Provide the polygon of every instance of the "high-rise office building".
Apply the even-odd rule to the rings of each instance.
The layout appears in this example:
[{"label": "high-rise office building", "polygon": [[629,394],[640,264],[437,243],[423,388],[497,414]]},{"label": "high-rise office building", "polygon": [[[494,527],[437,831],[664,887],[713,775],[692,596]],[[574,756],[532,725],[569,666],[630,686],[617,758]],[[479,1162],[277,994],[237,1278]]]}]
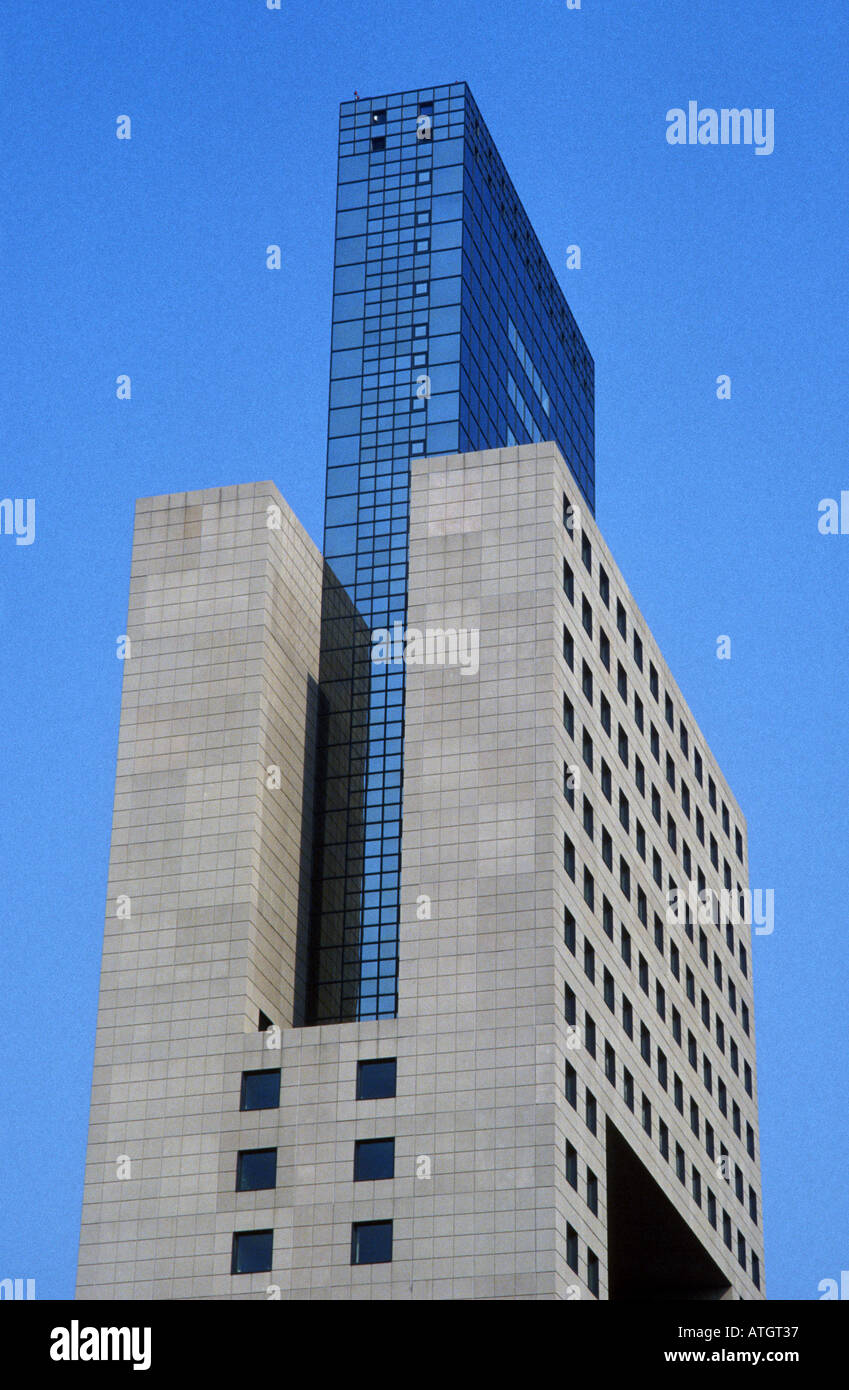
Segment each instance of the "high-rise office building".
[{"label": "high-rise office building", "polygon": [[744,818],[593,520],[592,363],[466,87],[461,84],[342,106],[325,558],[312,545],[271,482],[142,500],[137,509],[111,861],[77,1295],[100,1298],[703,1299],[764,1296],[749,924],[736,911],[748,887]]}]

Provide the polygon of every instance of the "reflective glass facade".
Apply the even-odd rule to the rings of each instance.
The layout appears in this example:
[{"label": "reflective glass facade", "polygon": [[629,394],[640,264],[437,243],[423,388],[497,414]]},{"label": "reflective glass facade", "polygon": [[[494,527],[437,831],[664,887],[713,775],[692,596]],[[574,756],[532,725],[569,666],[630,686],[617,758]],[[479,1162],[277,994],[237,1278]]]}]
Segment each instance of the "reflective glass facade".
[{"label": "reflective glass facade", "polygon": [[[396,1012],[404,694],[403,666],[372,664],[363,633],[405,622],[409,458],[470,451],[544,439],[558,443],[589,509],[594,511],[593,362],[466,83],[347,102],[341,106],[324,553],[331,572],[326,581],[319,705],[321,737],[319,768],[323,800],[318,812],[309,1022],[392,1016]],[[342,600],[352,600],[358,621],[353,621]]]}]

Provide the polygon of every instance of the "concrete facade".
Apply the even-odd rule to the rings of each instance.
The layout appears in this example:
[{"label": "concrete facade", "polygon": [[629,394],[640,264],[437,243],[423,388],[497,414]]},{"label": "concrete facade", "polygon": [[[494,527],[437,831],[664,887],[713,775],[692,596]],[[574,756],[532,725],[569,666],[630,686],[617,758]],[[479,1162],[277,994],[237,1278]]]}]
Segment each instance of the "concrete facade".
[{"label": "concrete facade", "polygon": [[[591,517],[574,515],[575,483],[555,444],[412,462],[407,630],[478,633],[478,670],[455,663],[407,665],[398,1018],[300,1028],[312,798],[313,687],[318,669],[321,560],[270,483],[139,503],[128,631],[134,645],[125,683],[78,1289],[79,1298],[510,1299],[764,1296],[749,928],[677,927],[666,922],[667,891],[703,874],[706,888],[748,887],[744,820]],[[273,1230],[272,1267],[250,1275],[230,1273],[234,1232]],[[391,1262],[351,1264],[353,1222],[392,1221]],[[397,1058],[396,1097],[356,1100],[358,1061]],[[356,1141],[394,1139],[394,1177],[354,1181]],[[235,1192],[239,1152],[276,1149],[275,1188]],[[239,1110],[243,1072],[280,1068],[279,1108]],[[658,1262],[631,1208],[648,1211],[680,1264]],[[131,896],[132,920],[114,917],[118,895]],[[281,531],[267,530],[267,506],[280,508]],[[281,787],[268,788],[266,768],[281,766]],[[130,1177],[115,1176],[119,1155],[132,1159]],[[280,1029],[257,1030],[258,1011]]]}]

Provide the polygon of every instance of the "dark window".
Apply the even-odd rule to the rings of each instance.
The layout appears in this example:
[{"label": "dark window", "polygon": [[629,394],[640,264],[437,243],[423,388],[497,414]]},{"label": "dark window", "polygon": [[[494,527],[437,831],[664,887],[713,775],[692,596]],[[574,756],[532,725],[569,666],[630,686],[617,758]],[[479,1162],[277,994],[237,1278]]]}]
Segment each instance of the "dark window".
[{"label": "dark window", "polygon": [[589,1168],[586,1175],[586,1196],[587,1204],[590,1210],[594,1214],[598,1214],[598,1180],[596,1176]]},{"label": "dark window", "polygon": [[564,861],[564,868],[569,876],[574,880],[576,871],[575,864],[575,852],[574,845],[569,836],[564,831],[564,847],[563,851]]},{"label": "dark window", "polygon": [[582,560],[588,572],[592,571],[592,546],[589,538],[586,533],[582,533],[581,547],[582,551]]},{"label": "dark window", "polygon": [[714,812],[717,807],[717,801],[716,786],[714,780],[709,775],[708,782],[709,803]]},{"label": "dark window", "polygon": [[584,942],[584,971],[590,982],[594,982],[595,974],[595,956],[594,949],[588,941]]},{"label": "dark window", "polygon": [[573,1107],[577,1107],[577,1074],[573,1065],[568,1060],[565,1064],[565,1085],[564,1092],[566,1099]]},{"label": "dark window", "polygon": [[666,1056],[662,1050],[658,1048],[656,1052],[656,1058],[658,1078],[660,1084],[665,1091],[667,1089],[668,1079],[668,1064]]},{"label": "dark window", "polygon": [[243,1072],[240,1108],[245,1111],[279,1107],[281,1072],[279,1068],[275,1070],[253,1071]]},{"label": "dark window", "polygon": [[584,899],[590,909],[594,909],[594,880],[590,871],[585,866],[584,871],[584,880],[583,893]]},{"label": "dark window", "polygon": [[670,728],[674,728],[674,709],[673,702],[668,693],[665,693],[665,715],[666,721]]},{"label": "dark window", "polygon": [[611,717],[611,708],[609,702],[605,696],[601,693],[600,700],[600,716],[603,729],[609,736],[611,733],[612,720]]},{"label": "dark window", "polygon": [[622,1019],[623,1029],[629,1038],[633,1038],[633,1009],[631,1004],[627,997],[623,992],[622,1001]]},{"label": "dark window", "polygon": [[665,1160],[668,1160],[669,1150],[669,1135],[668,1128],[664,1122],[660,1120],[658,1134],[659,1149],[662,1156]]},{"label": "dark window", "polygon": [[397,1059],[360,1060],[357,1065],[357,1085],[356,1096],[357,1100],[365,1100],[387,1098],[394,1098],[396,1094]]},{"label": "dark window", "polygon": [[592,804],[586,796],[583,799],[583,823],[584,829],[590,839],[593,840],[594,828],[594,817]]},{"label": "dark window", "polygon": [[715,1157],[715,1138],[714,1131],[710,1123],[705,1121],[705,1147],[709,1157],[712,1159]]},{"label": "dark window", "polygon": [[635,779],[638,789],[645,796],[645,773],[644,766],[639,758],[635,756],[635,764],[634,768],[635,774]]},{"label": "dark window", "polygon": [[636,847],[639,855],[645,861],[647,852],[646,845],[646,836],[645,829],[638,819],[636,823],[635,833]]},{"label": "dark window", "polygon": [[564,984],[564,1016],[567,1023],[574,1026],[576,1022],[576,998],[574,990],[567,984]]},{"label": "dark window", "polygon": [[392,1262],[392,1220],[354,1222],[352,1229],[351,1265],[359,1265]]},{"label": "dark window", "polygon": [[758,1220],[758,1204],[756,1190],[750,1185],[748,1190],[749,1208],[749,1214],[753,1223],[757,1224]]},{"label": "dark window", "polygon": [[666,1001],[665,990],[661,983],[657,980],[656,985],[656,1010],[660,1018],[664,1021],[666,1014]]},{"label": "dark window", "polygon": [[565,593],[570,602],[574,602],[574,579],[573,572],[564,557],[563,564],[563,588]]},{"label": "dark window", "polygon": [[672,1024],[673,1038],[680,1047],[682,1039],[682,1030],[681,1017],[679,1012],[675,1006],[672,1007]]},{"label": "dark window", "polygon": [[590,604],[585,595],[582,599],[582,621],[584,628],[591,637],[592,635],[592,610]]},{"label": "dark window", "polygon": [[582,750],[583,759],[588,768],[592,771],[593,765],[593,740],[586,727],[583,731]]},{"label": "dark window", "polygon": [[692,1172],[692,1193],[697,1205],[701,1206],[702,1197],[701,1176],[697,1169],[693,1165]]},{"label": "dark window", "polygon": [[586,661],[582,662],[582,686],[583,694],[591,705],[593,698],[593,678],[591,669]]},{"label": "dark window", "polygon": [[658,674],[654,664],[650,662],[650,690],[653,697],[658,701],[659,693]]},{"label": "dark window", "polygon": [[685,1153],[683,1147],[678,1143],[676,1143],[676,1175],[683,1184],[686,1180]]},{"label": "dark window", "polygon": [[599,565],[599,588],[601,597],[606,606],[609,607],[610,597],[610,593],[609,578],[603,566]]},{"label": "dark window", "polygon": [[631,886],[630,885],[630,868],[623,856],[620,856],[620,888],[626,898],[630,899]]},{"label": "dark window", "polygon": [[585,1042],[587,1051],[592,1058],[596,1058],[596,1026],[592,1017],[585,1011]]},{"label": "dark window", "polygon": [[717,1207],[715,1194],[708,1188],[707,1195],[707,1212],[710,1225],[715,1229],[717,1225]]},{"label": "dark window", "polygon": [[239,1151],[237,1162],[236,1191],[251,1191],[269,1189],[276,1187],[276,1175],[277,1153],[276,1147],[263,1149]]},{"label": "dark window", "polygon": [[620,758],[627,768],[629,755],[629,747],[627,733],[620,723],[618,730],[618,752]]},{"label": "dark window", "polygon": [[623,1070],[623,1097],[628,1108],[633,1112],[634,1106],[634,1083],[633,1076],[627,1068]]},{"label": "dark window", "polygon": [[563,656],[570,668],[573,668],[574,662],[574,639],[564,623],[563,628]]},{"label": "dark window", "polygon": [[631,937],[624,924],[620,924],[620,953],[626,965],[630,968],[631,962]]},{"label": "dark window", "polygon": [[629,830],[629,804],[628,799],[624,792],[620,791],[619,800],[619,820],[626,832]]},{"label": "dark window", "polygon": [[641,1022],[640,1029],[640,1050],[643,1060],[650,1064],[651,1060],[651,1040],[649,1030],[645,1024]]},{"label": "dark window", "polygon": [[647,1096],[643,1093],[641,1108],[641,1118],[644,1131],[651,1137],[652,1119],[651,1103]]},{"label": "dark window", "polygon": [[246,1274],[269,1271],[272,1267],[273,1241],[273,1230],[257,1230],[235,1233],[233,1237],[231,1267],[231,1274]]},{"label": "dark window", "polygon": [[617,662],[617,685],[618,693],[626,703],[628,696],[627,675],[624,667],[621,662]]},{"label": "dark window", "polygon": [[621,600],[617,599],[617,628],[620,634],[624,638],[627,634],[627,627],[626,612]]},{"label": "dark window", "polygon": [[576,924],[574,914],[564,904],[564,940],[568,949],[574,954],[576,949]]},{"label": "dark window", "polygon": [[586,1123],[591,1133],[595,1134],[597,1127],[597,1108],[596,1099],[592,1092],[587,1089],[586,1096],[586,1109],[585,1111]]},{"label": "dark window", "polygon": [[643,667],[643,645],[640,638],[635,631],[633,634],[633,656],[638,669],[642,671]]},{"label": "dark window", "polygon": [[689,747],[689,743],[687,730],[682,721],[679,721],[679,737],[680,747],[686,758],[688,755]]},{"label": "dark window", "polygon": [[683,1084],[679,1076],[675,1073],[673,1083],[673,1097],[675,1106],[679,1113],[683,1114]]},{"label": "dark window", "polygon": [[563,700],[563,722],[567,732],[572,737],[574,737],[574,708],[572,702],[564,691]]},{"label": "dark window", "polygon": [[735,828],[735,849],[737,856],[742,862],[743,858],[743,842],[742,835],[739,828]]},{"label": "dark window", "polygon": [[569,1267],[576,1272],[578,1271],[578,1237],[577,1232],[571,1225],[567,1223],[566,1240],[566,1260]]},{"label": "dark window", "polygon": [[758,1256],[752,1251],[751,1258],[751,1274],[752,1280],[756,1288],[760,1289],[760,1266]]},{"label": "dark window", "polygon": [[612,1045],[606,1041],[604,1053],[604,1063],[605,1075],[608,1081],[615,1086],[616,1078],[616,1060],[615,1051]]},{"label": "dark window", "polygon": [[700,1122],[698,1105],[692,1098],[690,1101],[690,1126],[694,1135],[698,1138],[699,1134],[699,1126]]},{"label": "dark window", "polygon": [[610,971],[605,966],[603,980],[603,996],[606,1006],[613,1012],[615,1008],[614,993],[614,980]]},{"label": "dark window", "polygon": [[602,918],[602,923],[605,933],[609,939],[613,940],[613,915],[612,906],[606,896],[603,897]]},{"label": "dark window", "polygon": [[610,671],[610,644],[607,635],[600,628],[599,637],[599,649],[602,662],[607,670]]},{"label": "dark window", "polygon": [[599,1261],[598,1258],[591,1249],[588,1248],[587,1255],[587,1281],[588,1287],[592,1295],[597,1298],[600,1290]]},{"label": "dark window", "polygon": [[703,765],[701,756],[698,751],[694,748],[694,771],[696,778],[701,786],[703,783]]},{"label": "dark window", "polygon": [[577,1190],[578,1184],[578,1157],[577,1150],[568,1140],[566,1143],[566,1161],[565,1168],[566,1178],[570,1185]]},{"label": "dark window", "polygon": [[370,1181],[394,1178],[394,1138],[359,1140],[354,1143],[354,1181]]},{"label": "dark window", "polygon": [[386,144],[386,137],[376,135],[371,137],[371,150],[377,152],[385,150]]},{"label": "dark window", "polygon": [[603,758],[601,764],[601,783],[602,791],[607,800],[611,802],[612,796],[612,779],[611,770]]},{"label": "dark window", "polygon": [[680,979],[680,955],[678,947],[674,944],[670,944],[670,968],[673,975],[676,979]]},{"label": "dark window", "polygon": [[674,790],[675,786],[675,772],[674,761],[671,755],[667,751],[666,758],[666,779],[671,788]]}]

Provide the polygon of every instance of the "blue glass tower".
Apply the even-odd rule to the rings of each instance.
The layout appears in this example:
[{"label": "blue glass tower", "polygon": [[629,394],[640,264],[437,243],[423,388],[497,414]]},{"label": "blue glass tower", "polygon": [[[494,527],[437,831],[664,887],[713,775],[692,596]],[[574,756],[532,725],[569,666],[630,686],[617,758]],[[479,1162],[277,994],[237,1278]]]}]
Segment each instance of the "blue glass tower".
[{"label": "blue glass tower", "polygon": [[324,553],[330,569],[325,585],[319,706],[321,806],[317,812],[309,1022],[386,1017],[396,1013],[404,713],[404,667],[371,664],[367,633],[405,621],[410,458],[547,440],[558,443],[589,510],[594,511],[593,360],[466,84],[460,83],[341,104]]}]

